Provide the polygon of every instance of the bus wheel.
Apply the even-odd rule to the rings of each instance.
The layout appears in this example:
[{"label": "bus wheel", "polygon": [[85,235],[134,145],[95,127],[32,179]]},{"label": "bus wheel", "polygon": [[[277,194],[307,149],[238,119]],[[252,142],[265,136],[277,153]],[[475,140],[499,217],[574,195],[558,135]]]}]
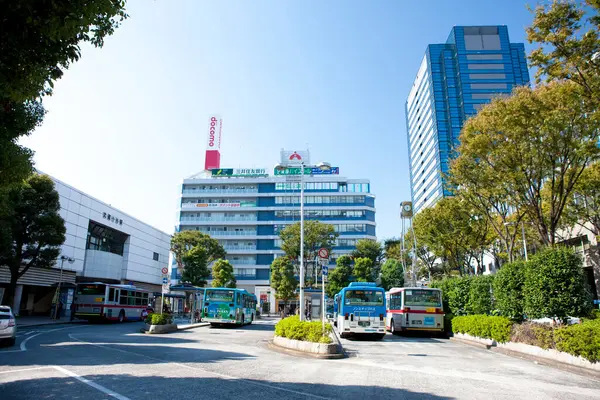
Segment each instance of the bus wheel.
[{"label": "bus wheel", "polygon": [[124,322],[125,318],[125,314],[124,310],[121,310],[118,317],[118,321],[121,323]]},{"label": "bus wheel", "polygon": [[241,316],[241,324],[242,326],[245,325],[245,316],[243,313]]},{"label": "bus wheel", "polygon": [[254,323],[253,322],[254,316],[253,314],[251,315],[250,324]]},{"label": "bus wheel", "polygon": [[394,335],[398,334],[397,333],[395,329],[394,322],[393,318],[390,323],[390,332]]}]

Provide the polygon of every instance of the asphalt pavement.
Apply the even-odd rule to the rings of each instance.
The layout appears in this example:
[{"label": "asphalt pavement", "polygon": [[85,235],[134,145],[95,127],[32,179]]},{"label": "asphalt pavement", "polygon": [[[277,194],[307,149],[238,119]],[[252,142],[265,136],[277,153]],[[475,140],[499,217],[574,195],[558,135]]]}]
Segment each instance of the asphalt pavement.
[{"label": "asphalt pavement", "polygon": [[380,341],[342,339],[349,357],[339,360],[322,360],[306,357],[300,357],[271,350],[266,344],[273,334],[275,320],[261,320],[250,326],[229,328],[202,327],[164,335],[147,335],[140,333],[141,323],[64,325],[20,329],[15,347],[0,349],[0,399],[170,399],[335,399],[529,399],[600,399],[600,380],[570,373],[451,341],[424,337],[403,337],[388,335]]}]

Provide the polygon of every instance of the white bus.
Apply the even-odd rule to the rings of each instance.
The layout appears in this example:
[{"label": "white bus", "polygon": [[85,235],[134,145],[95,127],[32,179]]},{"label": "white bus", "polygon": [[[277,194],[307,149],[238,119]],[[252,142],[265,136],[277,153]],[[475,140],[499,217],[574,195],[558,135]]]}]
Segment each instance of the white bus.
[{"label": "white bus", "polygon": [[442,303],[442,292],[440,289],[421,287],[410,287],[406,288],[392,288],[386,295],[386,329],[394,334],[406,331],[424,331],[444,333],[444,315]]},{"label": "white bus", "polygon": [[136,287],[132,285],[110,284],[95,282],[93,283],[81,283],[77,285],[74,302],[75,306],[75,317],[87,320],[106,320],[123,322],[127,320],[142,320],[149,303],[151,295],[150,291]]}]

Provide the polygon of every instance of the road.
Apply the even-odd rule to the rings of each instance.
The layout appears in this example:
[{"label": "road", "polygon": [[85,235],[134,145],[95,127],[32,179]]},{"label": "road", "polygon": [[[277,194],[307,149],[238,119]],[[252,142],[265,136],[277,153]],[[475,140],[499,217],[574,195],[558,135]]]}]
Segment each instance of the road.
[{"label": "road", "polygon": [[342,340],[349,357],[341,360],[321,360],[276,352],[267,346],[275,321],[262,320],[251,326],[226,329],[200,328],[164,335],[146,335],[139,333],[140,323],[105,325],[67,325],[20,330],[16,347],[0,349],[0,399],[170,399],[326,399],[333,398],[356,399],[572,399],[600,399],[600,380],[581,376],[481,349],[442,339],[410,338],[387,335],[383,341]]}]

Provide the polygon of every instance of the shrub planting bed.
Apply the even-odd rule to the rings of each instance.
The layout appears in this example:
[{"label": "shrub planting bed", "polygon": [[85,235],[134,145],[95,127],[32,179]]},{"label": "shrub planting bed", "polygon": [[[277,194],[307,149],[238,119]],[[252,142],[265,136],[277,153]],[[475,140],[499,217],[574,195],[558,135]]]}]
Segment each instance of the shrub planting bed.
[{"label": "shrub planting bed", "polygon": [[327,324],[325,326],[325,332],[322,331],[322,322],[316,322],[300,321],[299,316],[291,316],[280,321],[276,324],[275,333],[278,336],[294,340],[328,344],[333,342],[329,334],[333,331],[331,325]]},{"label": "shrub planting bed", "polygon": [[592,363],[600,362],[600,319],[588,319],[579,324],[564,326],[554,326],[529,322],[514,325],[508,318],[482,315],[455,317],[452,321],[453,333],[463,333],[479,338],[492,339],[500,343],[510,342],[527,344],[545,349],[552,349],[582,358]]}]

